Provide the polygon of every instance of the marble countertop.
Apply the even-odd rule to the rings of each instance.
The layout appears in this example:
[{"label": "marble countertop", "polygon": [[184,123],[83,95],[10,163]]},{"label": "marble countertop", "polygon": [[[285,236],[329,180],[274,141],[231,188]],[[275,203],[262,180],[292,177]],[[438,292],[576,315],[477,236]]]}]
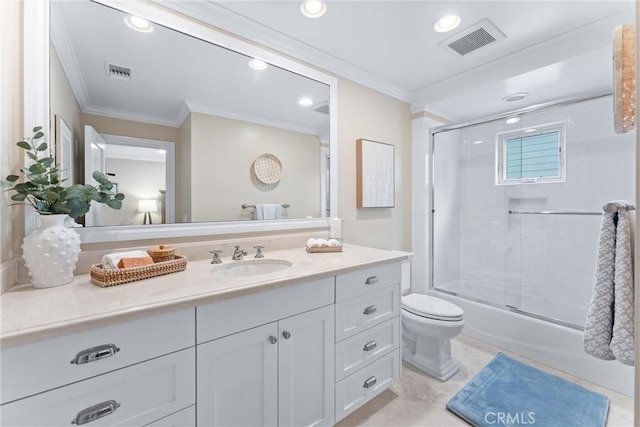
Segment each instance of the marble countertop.
[{"label": "marble countertop", "polygon": [[[76,276],[70,284],[48,289],[36,289],[29,285],[15,286],[0,296],[0,347],[8,347],[82,331],[111,324],[183,308],[189,308],[225,299],[297,283],[304,280],[328,277],[370,265],[407,259],[410,253],[382,250],[345,244],[342,253],[307,253],[304,248],[297,248],[266,252],[264,259],[279,259],[291,262],[292,266],[276,272],[261,275],[238,277],[223,277],[210,273],[213,267],[208,260],[189,261],[185,271],[117,286],[103,288],[91,283],[89,274]],[[229,257],[222,257],[223,263],[233,263]]]}]

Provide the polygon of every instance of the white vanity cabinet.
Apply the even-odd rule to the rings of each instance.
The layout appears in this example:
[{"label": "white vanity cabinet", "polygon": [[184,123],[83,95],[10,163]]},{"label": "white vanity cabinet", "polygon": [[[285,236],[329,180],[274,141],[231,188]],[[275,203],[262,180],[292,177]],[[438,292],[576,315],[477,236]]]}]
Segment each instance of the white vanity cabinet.
[{"label": "white vanity cabinet", "polygon": [[[198,380],[197,425],[202,426],[330,426],[334,424],[334,279],[328,278],[309,282],[225,301],[198,308],[198,338],[220,334],[241,328],[245,330],[198,344]],[[227,314],[241,307],[235,316],[222,319]]]},{"label": "white vanity cabinet", "polygon": [[109,326],[2,350],[2,398],[4,403],[0,408],[0,424],[4,426],[22,425],[27,426],[44,426],[77,424],[106,425],[145,425],[182,410],[195,404],[195,340],[194,309],[187,309]]},{"label": "white vanity cabinet", "polygon": [[370,267],[336,276],[336,374],[335,401],[336,423],[370,400],[399,379],[401,363],[400,350],[400,294],[401,266],[399,262]]}]

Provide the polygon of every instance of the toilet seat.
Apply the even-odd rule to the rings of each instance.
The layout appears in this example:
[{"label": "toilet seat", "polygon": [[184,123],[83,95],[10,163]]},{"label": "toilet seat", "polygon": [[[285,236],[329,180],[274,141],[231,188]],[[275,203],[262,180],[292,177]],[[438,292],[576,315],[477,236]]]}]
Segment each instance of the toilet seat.
[{"label": "toilet seat", "polygon": [[402,297],[402,308],[411,313],[418,316],[430,319],[444,321],[458,321],[463,320],[463,310],[454,304],[442,299],[422,294],[410,294]]}]

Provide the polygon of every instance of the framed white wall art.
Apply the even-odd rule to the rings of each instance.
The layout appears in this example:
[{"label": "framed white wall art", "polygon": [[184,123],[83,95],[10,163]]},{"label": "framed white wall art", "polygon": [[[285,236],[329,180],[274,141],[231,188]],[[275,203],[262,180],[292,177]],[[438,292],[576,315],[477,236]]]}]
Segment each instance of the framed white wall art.
[{"label": "framed white wall art", "polygon": [[357,185],[357,208],[390,208],[395,207],[395,148],[393,145],[364,139],[358,139],[356,147],[356,159],[357,163],[356,167]]}]

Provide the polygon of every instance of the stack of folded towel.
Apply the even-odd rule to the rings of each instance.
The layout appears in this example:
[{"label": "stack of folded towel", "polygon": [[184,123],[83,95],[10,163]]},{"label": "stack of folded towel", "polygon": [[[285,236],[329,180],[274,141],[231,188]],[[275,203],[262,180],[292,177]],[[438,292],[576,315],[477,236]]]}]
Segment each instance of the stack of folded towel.
[{"label": "stack of folded towel", "polygon": [[335,239],[331,239],[327,240],[322,238],[311,238],[307,240],[306,246],[310,248],[324,248],[329,247],[336,248],[342,246],[339,241]]},{"label": "stack of folded towel", "polygon": [[113,269],[134,267],[153,264],[154,262],[147,252],[143,250],[136,250],[132,251],[121,252],[105,255],[101,261],[102,266],[106,269]]}]

